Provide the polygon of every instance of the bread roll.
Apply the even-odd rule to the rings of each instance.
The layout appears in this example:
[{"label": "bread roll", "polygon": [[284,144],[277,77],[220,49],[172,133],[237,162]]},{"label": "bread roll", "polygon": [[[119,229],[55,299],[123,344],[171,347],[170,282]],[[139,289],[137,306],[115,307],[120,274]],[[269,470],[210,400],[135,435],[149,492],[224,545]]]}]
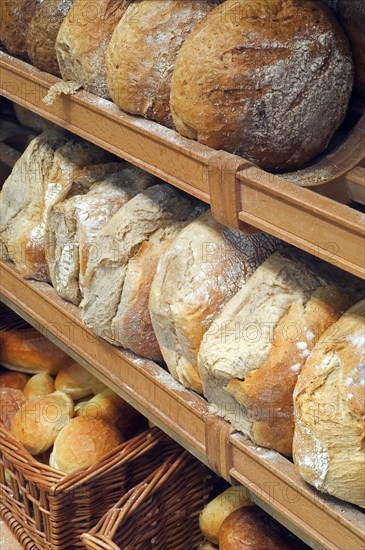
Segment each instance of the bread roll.
[{"label": "bread roll", "polygon": [[7,429],[10,430],[12,421],[15,415],[20,408],[24,403],[25,399],[22,391],[18,389],[6,387],[0,387],[0,419],[4,424]]},{"label": "bread roll", "polygon": [[173,73],[170,105],[175,126],[180,133],[215,149],[222,149],[245,157],[265,169],[274,171],[294,169],[310,161],[325,149],[346,115],[353,84],[353,66],[348,43],[341,28],[329,11],[315,0],[263,0],[256,2],[245,0],[228,0],[210,13],[194,30],[181,48]]},{"label": "bread roll", "polygon": [[124,441],[116,428],[100,419],[87,416],[81,416],[71,420],[60,432],[56,439],[50,458],[50,466],[59,470],[65,473],[73,473],[79,470],[87,468],[98,462],[107,454]]},{"label": "bread roll", "polygon": [[0,42],[3,43],[7,51],[11,54],[21,56],[26,56],[26,40],[28,28],[30,22],[38,5],[43,1],[41,0],[2,0],[1,5],[0,32]]},{"label": "bread roll", "polygon": [[48,395],[54,392],[55,389],[53,377],[44,372],[35,375],[30,378],[23,390],[24,396],[27,401]]},{"label": "bread roll", "polygon": [[293,448],[293,454],[296,467],[303,478],[319,490],[365,508],[365,364],[365,299],[349,309],[332,327],[323,334],[306,363],[296,385],[294,395],[295,419],[295,432]]},{"label": "bread roll", "polygon": [[248,490],[244,487],[239,485],[227,489],[206,505],[200,514],[199,519],[199,525],[202,533],[209,541],[215,544],[219,544],[219,534],[222,523],[232,512],[244,506],[253,506]]},{"label": "bread roll", "polygon": [[95,376],[94,378],[91,382],[91,390],[94,395],[101,393],[105,390],[108,389],[106,385],[97,378]]},{"label": "bread roll", "polygon": [[298,250],[283,254],[275,253],[258,269],[247,283],[228,303],[206,333],[200,349],[199,360],[205,395],[213,404],[216,414],[225,418],[259,445],[272,448],[288,456],[292,455],[292,442],[294,429],[293,406],[293,391],[299,372],[320,336],[353,302],[354,298],[337,287],[332,286],[311,268],[309,258]]},{"label": "bread roll", "polygon": [[[195,201],[183,195],[167,184],[158,184],[137,195],[126,204],[118,211],[98,234],[94,242],[95,247],[100,251],[99,257],[89,262],[84,281],[84,298],[81,303],[82,313],[82,319],[86,326],[102,337],[114,343],[120,343],[118,337],[118,323],[123,314],[121,301],[127,266],[132,257],[138,252],[143,243],[151,239],[153,234],[157,242],[171,240],[188,220],[198,215],[201,211],[201,206]],[[140,339],[144,339],[144,334],[139,334]]]},{"label": "bread roll", "polygon": [[14,417],[11,426],[11,431],[14,435],[32,455],[37,455],[44,452],[50,448],[53,444],[59,431],[68,423],[73,415],[74,406],[71,398],[63,392],[57,391],[51,394],[31,401],[27,401],[17,412]]},{"label": "bread roll", "polygon": [[202,545],[198,547],[200,548],[197,550],[218,550],[218,546],[216,546],[210,543],[211,542],[206,542]]},{"label": "bread roll", "polygon": [[237,510],[226,518],[221,527],[219,537],[219,546],[220,550],[291,550],[298,547],[292,545],[290,539],[287,539],[280,531],[275,529],[272,524],[268,522],[269,517],[257,507],[245,507]]},{"label": "bread roll", "polygon": [[77,305],[81,302],[82,295],[82,288],[89,254],[98,256],[99,250],[92,245],[97,234],[115,213],[134,196],[148,187],[154,180],[153,176],[135,167],[127,165],[120,165],[117,171],[99,182],[94,183],[85,195],[76,195],[54,206],[50,211],[47,224],[48,236],[46,247],[46,256],[53,286],[61,297]]},{"label": "bread roll", "polygon": [[42,70],[61,77],[57,59],[55,45],[58,32],[61,25],[73,3],[73,0],[43,0],[36,10],[30,22],[27,35],[27,53],[33,65]]},{"label": "bread roll", "polygon": [[26,373],[37,373],[44,372],[51,375],[56,375],[60,368],[66,365],[71,361],[68,355],[59,348],[35,329],[30,328],[21,330],[8,330],[0,332],[0,364],[10,370],[18,371]]},{"label": "bread roll", "polygon": [[18,372],[10,372],[6,371],[0,373],[0,388],[9,388],[18,389],[22,391],[26,385],[29,379],[28,375]]},{"label": "bread roll", "polygon": [[106,50],[115,27],[122,17],[130,4],[132,0],[100,0],[91,4],[88,0],[75,0],[73,5],[61,26],[56,41],[56,50],[60,71],[64,80],[75,81],[79,83],[88,91],[102,97],[109,97],[106,80],[106,63],[105,58]]},{"label": "bread roll", "polygon": [[209,211],[205,213],[185,227],[160,259],[155,277],[152,285],[149,304],[153,327],[164,359],[172,375],[184,385],[202,393],[202,386],[197,366],[197,356],[203,335],[225,304],[245,283],[255,270],[279,245],[279,241],[265,234],[250,236],[228,229],[216,222]]},{"label": "bread roll", "polygon": [[116,427],[123,437],[126,440],[137,434],[146,424],[144,417],[130,405],[109,389],[106,389],[88,401],[84,402],[77,409],[75,416],[86,416],[100,419]]},{"label": "bread roll", "polygon": [[88,372],[85,368],[78,364],[73,362],[73,363],[63,368],[59,371],[55,380],[55,386],[56,390],[64,392],[69,395],[74,400],[80,399],[93,393],[91,387],[94,380],[94,376]]},{"label": "bread roll", "polygon": [[365,25],[365,4],[363,0],[323,0],[321,1],[333,9],[350,42],[354,60],[355,68],[355,90],[360,96],[365,96],[365,35],[364,31]]},{"label": "bread roll", "polygon": [[45,255],[47,217],[51,207],[66,198],[69,192],[76,186],[81,193],[83,188],[91,185],[107,172],[108,162],[112,157],[107,153],[87,142],[72,138],[66,138],[63,134],[47,132],[34,139],[15,165],[11,174],[5,182],[0,197],[0,240],[3,244],[3,256],[12,260],[23,277],[49,282],[49,273]]},{"label": "bread roll", "polygon": [[106,57],[108,88],[113,101],[122,109],[127,112],[144,116],[172,128],[172,121],[169,104],[172,72],[177,55],[186,38],[196,25],[220,1],[216,0],[208,0],[176,2],[175,0],[143,0],[132,4],[115,29],[109,44]]}]

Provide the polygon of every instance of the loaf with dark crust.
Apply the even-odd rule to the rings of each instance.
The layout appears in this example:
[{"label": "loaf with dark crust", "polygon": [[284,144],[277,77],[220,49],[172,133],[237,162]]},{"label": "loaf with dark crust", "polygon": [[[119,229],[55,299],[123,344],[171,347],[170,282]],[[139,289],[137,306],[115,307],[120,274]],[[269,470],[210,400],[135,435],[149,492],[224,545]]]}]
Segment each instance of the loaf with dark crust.
[{"label": "loaf with dark crust", "polygon": [[0,42],[4,44],[5,48],[10,54],[23,57],[27,55],[26,43],[28,28],[37,7],[43,0],[1,0],[0,15]]}]

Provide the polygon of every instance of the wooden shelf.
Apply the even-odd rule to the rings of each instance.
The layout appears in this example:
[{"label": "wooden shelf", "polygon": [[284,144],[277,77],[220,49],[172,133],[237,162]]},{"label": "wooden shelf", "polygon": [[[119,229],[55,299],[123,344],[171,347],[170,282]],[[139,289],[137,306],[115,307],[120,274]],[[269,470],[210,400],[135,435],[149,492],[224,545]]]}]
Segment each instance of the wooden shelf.
[{"label": "wooden shelf", "polygon": [[238,481],[248,486],[258,503],[315,549],[363,550],[365,543],[365,531],[364,514],[351,505],[320,494],[302,481],[296,473],[292,463],[274,451],[259,448],[240,434],[234,433],[229,424],[210,414],[207,402],[199,396],[183,387],[158,365],[113,346],[90,333],[81,323],[78,308],[63,301],[49,285],[22,279],[10,263],[0,262],[0,299],[41,332],[47,336],[155,423],[198,458],[231,482]]},{"label": "wooden shelf", "polygon": [[[352,198],[360,199],[363,195],[364,170],[345,170],[355,162],[360,162],[364,155],[362,138],[364,134],[364,116],[339,153],[329,155],[334,173],[332,180],[323,182],[317,187],[308,187],[308,169],[301,172],[306,181],[295,185],[278,176],[274,176],[254,167],[239,157],[220,151],[215,151],[180,136],[175,132],[150,121],[127,115],[110,102],[83,91],[70,96],[63,95],[49,107],[42,100],[52,85],[60,80],[55,77],[43,72],[22,61],[0,52],[0,66],[2,73],[0,91],[2,95],[86,139],[129,161],[202,200],[211,204],[214,214],[222,223],[245,230],[251,227],[267,231],[298,247],[303,249],[360,277],[365,277],[365,215],[345,205]],[[329,163],[326,159],[318,162],[314,169],[314,173],[326,172]]]}]

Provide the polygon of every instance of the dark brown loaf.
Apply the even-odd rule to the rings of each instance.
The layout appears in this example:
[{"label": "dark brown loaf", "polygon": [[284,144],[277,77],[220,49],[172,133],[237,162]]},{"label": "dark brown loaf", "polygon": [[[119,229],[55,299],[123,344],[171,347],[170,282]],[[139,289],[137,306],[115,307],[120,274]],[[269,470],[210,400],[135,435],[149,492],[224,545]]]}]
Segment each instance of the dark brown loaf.
[{"label": "dark brown loaf", "polygon": [[353,83],[353,67],[348,42],[342,30],[329,10],[313,0],[256,0],[229,0],[209,14],[190,35],[181,49],[174,69],[170,104],[175,126],[180,133],[216,149],[223,149],[243,156],[266,169],[275,171],[293,169],[309,161],[324,150],[346,114]]},{"label": "dark brown loaf", "polygon": [[28,28],[30,22],[38,5],[43,1],[41,0],[1,0],[0,35],[0,42],[2,42],[9,53],[20,56],[26,56],[26,40]]},{"label": "dark brown loaf", "polygon": [[355,91],[360,95],[365,96],[365,4],[364,0],[321,0],[326,4],[333,9],[350,42],[355,64]]},{"label": "dark brown loaf", "polygon": [[55,47],[56,40],[59,29],[63,21],[72,5],[73,0],[44,0],[37,8],[29,26],[27,37],[27,53],[32,63],[38,68],[44,71],[60,76],[60,72],[57,59]]},{"label": "dark brown loaf", "polygon": [[109,44],[107,55],[107,74],[109,91],[115,103],[124,111],[144,116],[170,127],[172,122],[169,104],[171,76],[177,55],[186,38],[196,25],[212,8],[218,4],[220,0],[206,0],[178,2],[174,0],[143,0],[130,6],[116,28]]},{"label": "dark brown loaf", "polygon": [[63,79],[80,83],[86,90],[102,97],[109,97],[106,81],[105,53],[113,31],[130,4],[132,0],[98,0],[98,2],[91,2],[87,0],[76,0],[60,28],[56,43],[56,49],[59,66]]}]

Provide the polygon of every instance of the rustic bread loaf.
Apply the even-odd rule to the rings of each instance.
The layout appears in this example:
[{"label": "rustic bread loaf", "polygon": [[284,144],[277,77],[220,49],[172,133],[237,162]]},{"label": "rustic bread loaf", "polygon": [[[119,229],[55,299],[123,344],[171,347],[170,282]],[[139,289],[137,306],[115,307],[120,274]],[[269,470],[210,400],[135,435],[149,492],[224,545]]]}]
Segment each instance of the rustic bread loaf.
[{"label": "rustic bread loaf", "polygon": [[35,329],[31,328],[22,330],[8,330],[0,332],[0,364],[10,370],[33,374],[44,372],[51,375],[56,374],[62,366],[67,365],[71,360],[69,356]]},{"label": "rustic bread loaf", "polygon": [[340,23],[349,39],[353,55],[355,67],[355,90],[360,96],[365,96],[365,31],[365,4],[363,0],[321,0],[326,4],[333,9]]},{"label": "rustic bread loaf", "polygon": [[1,0],[1,6],[0,29],[0,42],[3,43],[7,51],[11,54],[26,57],[26,42],[28,27],[37,7],[43,0]]},{"label": "rustic bread loaf", "polygon": [[57,59],[55,45],[57,36],[61,25],[73,3],[73,0],[43,0],[36,10],[30,22],[27,35],[27,53],[33,65],[42,70],[55,75],[60,76],[60,72]]},{"label": "rustic bread loaf", "polygon": [[132,0],[98,0],[98,2],[91,2],[87,0],[75,0],[73,5],[61,26],[56,41],[56,52],[62,79],[77,82],[90,92],[102,97],[109,97],[106,80],[106,64],[105,55],[112,33],[129,6]]},{"label": "rustic bread loaf", "polygon": [[170,105],[175,126],[181,134],[217,149],[222,149],[244,156],[265,169],[274,171],[294,169],[308,162],[325,149],[346,114],[353,84],[353,66],[347,39],[330,11],[314,0],[262,0],[253,2],[246,0],[229,0],[209,14],[189,36],[179,52],[173,73]]},{"label": "rustic bread loaf", "polygon": [[354,298],[339,288],[329,285],[327,281],[310,268],[304,254],[295,251],[285,254],[275,253],[258,269],[245,285],[228,303],[205,335],[199,353],[199,366],[203,382],[204,392],[209,401],[214,403],[216,414],[223,416],[260,446],[269,447],[291,456],[294,427],[293,408],[293,391],[299,372],[320,336],[353,302]]},{"label": "rustic bread loaf", "polygon": [[268,258],[278,247],[279,241],[265,234],[250,236],[242,234],[226,228],[217,222],[209,211],[190,223],[180,234],[162,256],[152,285],[149,304],[152,322],[163,357],[172,375],[184,385],[202,393],[202,387],[197,365],[197,356],[203,335],[228,301],[242,287],[258,266]]},{"label": "rustic bread loaf", "polygon": [[[97,334],[114,343],[120,343],[118,337],[118,321],[124,314],[121,306],[121,302],[128,263],[138,252],[144,242],[150,240],[152,235],[156,234],[156,238],[159,242],[163,242],[176,236],[176,232],[183,224],[197,216],[201,211],[201,206],[197,202],[183,195],[167,184],[158,184],[137,195],[121,208],[98,234],[94,244],[100,252],[97,258],[89,261],[84,281],[84,298],[81,303],[82,313],[82,318],[85,324]],[[140,334],[140,338],[144,339],[144,334]]]},{"label": "rustic bread loaf", "polygon": [[61,297],[77,305],[81,302],[82,295],[83,279],[85,274],[89,254],[98,255],[99,251],[93,245],[94,238],[116,212],[131,198],[151,185],[154,179],[151,175],[133,166],[117,165],[116,171],[104,179],[92,185],[85,195],[76,195],[54,206],[50,211],[47,222],[47,228],[46,257],[53,286]]},{"label": "rustic bread loaf", "polygon": [[365,508],[365,367],[365,299],[350,309],[322,335],[305,365],[296,385],[294,394],[295,430],[293,449],[294,462],[298,471],[306,481],[322,491]]},{"label": "rustic bread loaf", "polygon": [[47,131],[56,130],[57,132],[58,127],[53,123],[37,114],[13,102],[13,106],[16,117],[20,124],[20,125],[31,129],[38,133]]},{"label": "rustic bread loaf", "polygon": [[185,39],[199,21],[214,7],[218,4],[220,0],[208,0],[176,2],[175,0],[143,0],[132,4],[117,26],[110,41],[107,52],[107,75],[109,92],[114,102],[122,109],[127,112],[144,116],[172,128],[172,122],[169,104],[170,100],[170,86],[173,67],[178,53]]},{"label": "rustic bread loaf", "polygon": [[70,191],[76,188],[80,192],[105,175],[110,168],[107,161],[111,159],[111,155],[88,142],[66,137],[59,133],[46,132],[35,138],[15,165],[11,174],[5,182],[0,197],[0,240],[2,244],[2,256],[13,261],[23,277],[49,282],[49,272],[45,256],[45,243],[47,239],[47,217],[52,206],[65,199]]}]

